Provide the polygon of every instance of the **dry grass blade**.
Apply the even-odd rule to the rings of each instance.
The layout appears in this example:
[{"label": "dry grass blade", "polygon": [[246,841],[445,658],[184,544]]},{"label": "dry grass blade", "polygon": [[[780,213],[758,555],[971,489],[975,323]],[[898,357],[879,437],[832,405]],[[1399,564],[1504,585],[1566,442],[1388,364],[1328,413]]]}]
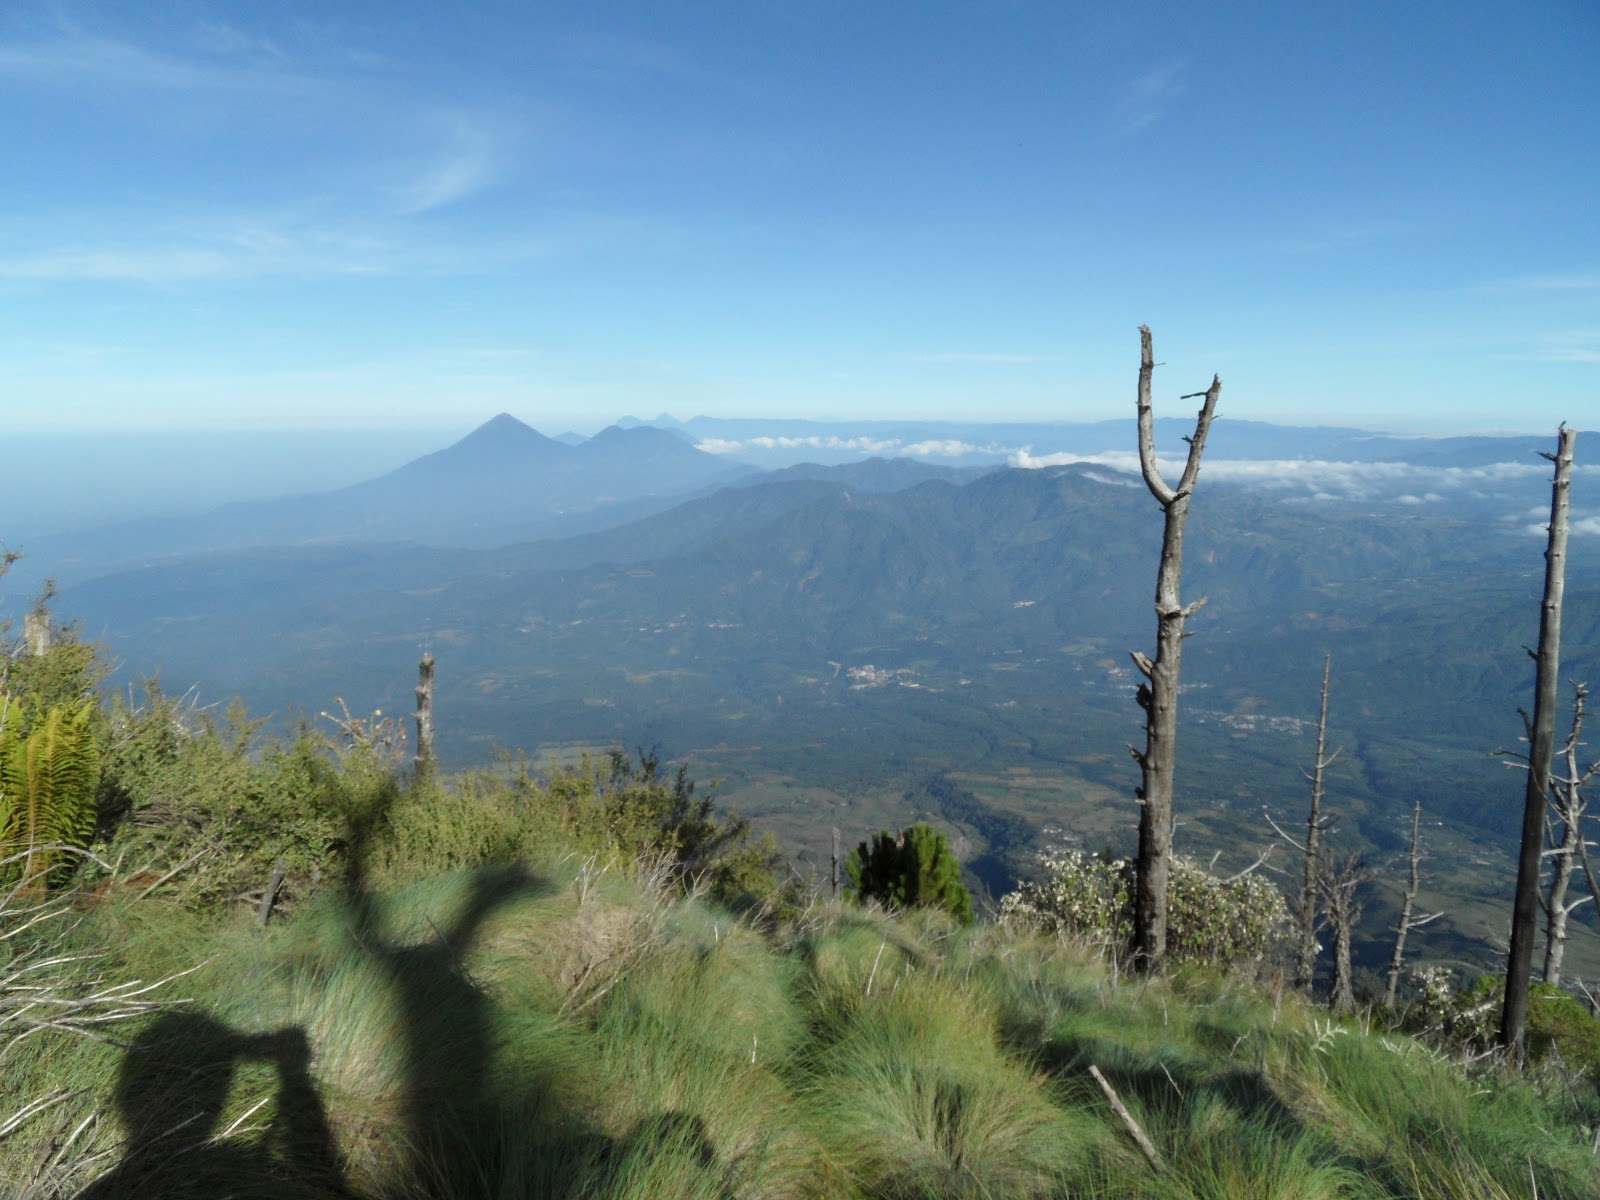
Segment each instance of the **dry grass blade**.
[{"label": "dry grass blade", "polygon": [[[5,944],[10,956],[0,973],[0,1060],[4,1060],[24,1039],[52,1032],[116,1044],[101,1028],[187,1002],[153,993],[200,968],[202,963],[149,982],[140,979],[112,981],[92,968],[107,956],[104,952],[67,952],[59,948],[77,920],[67,897],[44,895],[41,899],[17,886],[0,895],[0,944]],[[63,1182],[80,1176],[88,1160],[68,1160],[68,1150],[98,1118],[93,1111],[68,1132],[49,1140],[50,1150],[17,1195],[66,1194],[74,1190]],[[57,1110],[80,1093],[69,1089],[56,1089],[26,1101],[14,1111],[0,1116],[0,1139],[6,1138],[40,1116]],[[0,859],[0,869],[22,860],[23,854]],[[95,855],[68,847],[63,848],[105,866]]]}]

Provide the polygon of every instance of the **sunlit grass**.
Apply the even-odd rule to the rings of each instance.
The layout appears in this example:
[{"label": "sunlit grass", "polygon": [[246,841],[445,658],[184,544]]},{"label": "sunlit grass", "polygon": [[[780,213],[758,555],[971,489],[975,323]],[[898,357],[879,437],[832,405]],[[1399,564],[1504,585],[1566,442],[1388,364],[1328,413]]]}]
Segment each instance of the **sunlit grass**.
[{"label": "sunlit grass", "polygon": [[[571,854],[534,867],[457,869],[370,895],[329,891],[271,928],[196,916],[157,898],[102,903],[62,940],[65,948],[113,945],[119,972],[148,979],[204,961],[182,984],[192,1003],[167,1020],[179,1067],[157,1078],[148,1055],[55,1035],[31,1039],[4,1062],[7,1095],[21,1105],[64,1089],[71,1099],[0,1143],[0,1197],[41,1197],[36,1164],[80,1124],[73,1192],[107,1171],[137,1194],[135,1166],[153,1179],[173,1161],[199,1164],[163,1195],[208,1195],[223,1172],[250,1163],[271,1184],[239,1183],[236,1194],[319,1200],[337,1185],[356,1197],[1031,1197],[1286,1200],[1577,1198],[1600,1193],[1588,1141],[1594,1098],[1473,1072],[1404,1037],[1366,1029],[1220,973],[1197,971],[1153,981],[1121,977],[1085,950],[987,925],[961,930],[933,914],[901,916],[818,903],[789,926],[762,926],[663,888],[650,873]],[[1087,1071],[1096,1065],[1162,1156],[1161,1170],[1147,1163]],[[216,1080],[216,1106],[185,1117],[183,1073]],[[129,1095],[170,1096],[129,1127]],[[310,1081],[312,1108],[293,1099],[294,1080]],[[159,1153],[130,1153],[157,1134]]]}]

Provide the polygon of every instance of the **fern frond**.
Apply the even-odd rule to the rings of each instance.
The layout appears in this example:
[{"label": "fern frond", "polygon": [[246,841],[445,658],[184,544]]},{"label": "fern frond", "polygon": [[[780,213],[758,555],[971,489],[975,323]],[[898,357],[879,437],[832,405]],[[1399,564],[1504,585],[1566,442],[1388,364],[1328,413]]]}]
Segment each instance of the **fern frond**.
[{"label": "fern frond", "polygon": [[99,777],[99,750],[89,723],[93,710],[92,703],[75,707],[55,706],[49,709],[25,737],[0,733],[0,857],[20,851],[30,854],[23,874],[30,880],[48,869],[53,854],[43,848],[55,845],[87,845],[95,826],[95,798]]}]

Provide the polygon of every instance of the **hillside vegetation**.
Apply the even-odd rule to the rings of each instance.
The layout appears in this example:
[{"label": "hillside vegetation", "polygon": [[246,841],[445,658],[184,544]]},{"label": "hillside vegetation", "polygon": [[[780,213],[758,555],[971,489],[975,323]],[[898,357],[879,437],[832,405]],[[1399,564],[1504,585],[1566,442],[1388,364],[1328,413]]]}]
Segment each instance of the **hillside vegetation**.
[{"label": "hillside vegetation", "polygon": [[[94,710],[103,757],[99,828],[84,867],[13,883],[0,918],[0,1031],[6,1086],[0,1121],[0,1196],[21,1197],[986,1197],[1582,1197],[1600,1193],[1589,1133],[1600,1116],[1592,1081],[1548,1056],[1538,1075],[1504,1077],[1368,1018],[1340,1023],[1272,983],[1270,960],[1133,981],[1085,945],[987,921],[965,926],[936,911],[863,908],[780,874],[771,847],[648,754],[588,761],[535,778],[521,764],[448,778],[403,766],[395,721],[344,715],[254,751],[243,715],[222,721],[155,692]],[[10,681],[42,697],[77,692],[95,676],[94,660],[69,639]],[[1147,1161],[1090,1072],[1095,1066],[1155,1150]],[[261,892],[274,874],[283,880],[271,921],[259,926]]]}]

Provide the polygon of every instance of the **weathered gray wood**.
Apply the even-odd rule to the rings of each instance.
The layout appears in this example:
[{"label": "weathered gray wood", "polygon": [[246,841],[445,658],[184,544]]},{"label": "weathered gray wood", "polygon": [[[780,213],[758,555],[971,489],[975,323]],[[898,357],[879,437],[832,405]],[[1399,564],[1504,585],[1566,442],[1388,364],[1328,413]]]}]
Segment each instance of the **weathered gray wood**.
[{"label": "weathered gray wood", "polygon": [[1580,905],[1597,899],[1592,893],[1567,900],[1569,887],[1581,856],[1585,858],[1582,827],[1587,804],[1583,788],[1600,770],[1600,763],[1593,764],[1586,771],[1580,768],[1579,755],[1581,732],[1586,715],[1587,687],[1582,683],[1575,685],[1574,712],[1570,731],[1561,751],[1565,775],[1551,775],[1551,801],[1560,838],[1558,846],[1547,855],[1553,859],[1553,876],[1545,901],[1546,923],[1546,950],[1543,974],[1544,982],[1560,985],[1569,917]]},{"label": "weathered gray wood", "polygon": [[49,611],[41,608],[27,613],[24,619],[24,638],[28,655],[35,657],[41,657],[48,653],[53,641],[52,617]]},{"label": "weathered gray wood", "polygon": [[1165,1172],[1166,1166],[1163,1158],[1140,1124],[1123,1103],[1118,1095],[1096,1065],[1092,1064],[1087,1068],[1116,1114],[1121,1119],[1135,1143],[1155,1171],[1159,1173]]},{"label": "weathered gray wood", "polygon": [[279,856],[272,871],[266,888],[262,896],[257,916],[258,925],[263,927],[267,925],[279,891],[286,873],[286,858]]},{"label": "weathered gray wood", "polygon": [[1559,986],[1567,932],[1568,919],[1572,910],[1567,904],[1566,897],[1575,867],[1576,839],[1582,835],[1575,823],[1562,822],[1562,840],[1553,858],[1553,874],[1545,905],[1546,919],[1545,937],[1546,945],[1542,976],[1544,982]]},{"label": "weathered gray wood", "polygon": [[1141,970],[1154,971],[1164,964],[1167,940],[1167,905],[1173,830],[1173,792],[1177,733],[1179,667],[1185,622],[1204,602],[1203,598],[1185,607],[1180,596],[1184,531],[1190,502],[1221,386],[1216,376],[1204,396],[1183,472],[1175,488],[1161,477],[1156,456],[1151,389],[1154,364],[1151,332],[1141,325],[1141,363],[1138,387],[1138,437],[1142,475],[1149,490],[1164,511],[1164,529],[1155,601],[1158,623],[1155,659],[1135,650],[1131,657],[1143,677],[1135,698],[1145,713],[1146,748],[1128,747],[1141,769],[1141,783],[1136,793],[1141,805],[1134,902],[1134,962]]},{"label": "weathered gray wood", "polygon": [[1536,652],[1535,697],[1532,718],[1527,721],[1529,743],[1528,770],[1516,890],[1513,907],[1499,1042],[1513,1064],[1520,1065],[1525,1059],[1533,948],[1535,941],[1546,810],[1549,800],[1559,673],[1562,608],[1570,512],[1570,489],[1576,434],[1564,424],[1559,427],[1557,453],[1547,457],[1555,464],[1538,648]]},{"label": "weathered gray wood", "polygon": [[1327,753],[1327,721],[1331,665],[1331,652],[1325,658],[1321,688],[1316,751],[1311,779],[1312,785],[1305,842],[1301,848],[1304,855],[1304,872],[1300,908],[1301,929],[1296,978],[1296,986],[1309,995],[1313,987],[1317,954],[1316,924],[1317,908],[1317,882],[1320,835],[1325,827],[1321,817],[1321,806],[1324,793],[1326,768],[1334,761]]},{"label": "weathered gray wood", "polygon": [[1401,913],[1395,931],[1395,940],[1386,977],[1384,1004],[1391,1008],[1395,1005],[1399,979],[1403,970],[1405,945],[1409,932],[1438,918],[1442,913],[1433,913],[1423,917],[1414,916],[1414,907],[1419,888],[1420,840],[1420,802],[1416,802],[1413,811],[1413,824],[1408,861],[1408,883],[1404,893]]},{"label": "weathered gray wood", "polygon": [[1333,935],[1334,966],[1330,1004],[1334,1012],[1344,1014],[1352,1013],[1355,1008],[1352,955],[1353,931],[1365,907],[1358,902],[1359,890],[1371,878],[1358,854],[1351,854],[1339,862],[1322,864],[1319,870],[1322,905],[1325,920]]},{"label": "weathered gray wood", "polygon": [[431,652],[425,652],[419,663],[419,683],[416,689],[416,715],[417,747],[414,766],[420,771],[431,768],[434,763],[434,718],[433,709],[435,678],[435,661]]},{"label": "weathered gray wood", "polygon": [[840,847],[840,831],[838,827],[832,827],[831,881],[831,898],[837,900],[840,893],[840,870],[841,866]]}]

